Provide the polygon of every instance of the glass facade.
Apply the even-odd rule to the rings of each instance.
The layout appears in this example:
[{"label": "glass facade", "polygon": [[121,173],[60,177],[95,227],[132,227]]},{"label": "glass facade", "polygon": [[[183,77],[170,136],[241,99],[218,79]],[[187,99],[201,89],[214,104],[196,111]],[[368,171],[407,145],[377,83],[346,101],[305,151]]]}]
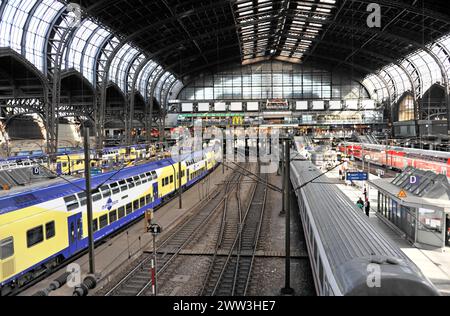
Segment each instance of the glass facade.
[{"label": "glass facade", "polygon": [[420,207],[413,207],[402,205],[392,198],[392,196],[379,192],[378,195],[378,213],[388,220],[403,232],[411,243],[417,243],[434,247],[441,248],[445,246],[445,234],[446,222],[444,212]]},{"label": "glass facade", "polygon": [[414,243],[417,241],[416,236],[416,229],[417,209],[405,207],[399,204],[388,196],[380,192],[378,194],[378,212],[384,217],[391,222],[403,232],[407,235],[406,236],[410,242]]},{"label": "glass facade", "polygon": [[399,121],[401,122],[414,120],[415,118],[415,102],[414,98],[410,95],[406,95],[400,102],[399,107]]},{"label": "glass facade", "polygon": [[316,69],[293,64],[273,62],[266,63],[243,67],[233,70],[221,72],[213,75],[205,75],[183,89],[178,99],[183,100],[260,100],[281,98],[286,99],[335,99],[339,100],[354,99],[366,99],[370,98],[366,89],[360,83],[340,74],[331,73],[325,70]]}]

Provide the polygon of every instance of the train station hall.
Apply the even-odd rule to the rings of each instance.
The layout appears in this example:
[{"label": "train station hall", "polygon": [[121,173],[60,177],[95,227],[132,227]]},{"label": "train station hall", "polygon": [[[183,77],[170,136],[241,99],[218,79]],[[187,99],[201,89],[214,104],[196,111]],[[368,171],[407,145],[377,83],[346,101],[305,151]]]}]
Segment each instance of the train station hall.
[{"label": "train station hall", "polygon": [[244,311],[282,313],[298,297],[347,297],[450,296],[450,2],[439,0],[0,0],[0,297],[147,297],[166,311],[207,313]]}]

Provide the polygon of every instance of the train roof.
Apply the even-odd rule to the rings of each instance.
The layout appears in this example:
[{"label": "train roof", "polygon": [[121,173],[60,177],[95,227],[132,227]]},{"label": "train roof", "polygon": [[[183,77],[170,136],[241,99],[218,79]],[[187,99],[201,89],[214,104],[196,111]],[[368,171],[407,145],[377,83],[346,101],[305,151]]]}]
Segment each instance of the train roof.
[{"label": "train roof", "polygon": [[[31,188],[25,188],[20,192],[8,192],[3,196],[0,195],[0,215],[4,214],[35,205],[51,200],[60,198],[79,193],[85,189],[85,179],[78,179],[76,180],[69,180],[71,183],[59,181],[52,181],[43,186]],[[106,184],[124,179],[172,165],[176,162],[171,158],[127,168],[119,172],[114,171],[100,175],[92,176],[91,187],[95,188],[102,184]],[[182,161],[199,157],[212,150],[209,147],[205,150],[182,155]]]},{"label": "train roof", "polygon": [[[409,293],[417,294],[426,293],[437,294],[433,286],[426,279],[417,267],[400,249],[385,238],[369,221],[363,212],[356,207],[356,201],[351,201],[337,186],[328,184],[329,180],[319,179],[303,188],[302,193],[303,204],[308,204],[308,220],[314,225],[324,249],[332,272],[341,290],[344,295],[353,295],[357,293],[363,293],[379,295],[390,293],[404,294]],[[320,172],[310,161],[296,161],[291,164],[292,168],[291,179],[295,188],[320,176]],[[367,289],[367,266],[372,263],[380,264],[383,279],[389,286],[378,289]],[[407,285],[414,287],[409,289]]]},{"label": "train roof", "polygon": [[[409,154],[420,155],[439,158],[450,159],[450,153],[448,152],[437,151],[427,150],[408,148],[403,147],[389,146],[387,150],[391,150],[399,152],[403,152]],[[352,146],[353,145],[360,146],[364,145],[365,148],[372,149],[382,150],[382,151],[386,150],[386,146],[382,145],[371,144],[351,143],[347,143],[344,145],[348,145]]]},{"label": "train roof", "polygon": [[[79,193],[85,189],[85,179],[72,180],[74,181],[68,180],[72,183],[58,181],[57,183],[53,182],[47,184],[47,186],[31,189],[29,188],[17,193],[8,194],[0,198],[0,215],[4,214],[28,207],[46,202],[47,201],[64,197],[73,194]],[[170,159],[165,159],[160,161],[148,163],[143,165],[126,168],[119,172],[115,171],[92,177],[91,185],[94,189],[105,182],[105,184],[125,179],[144,173],[172,165],[174,160]]]}]

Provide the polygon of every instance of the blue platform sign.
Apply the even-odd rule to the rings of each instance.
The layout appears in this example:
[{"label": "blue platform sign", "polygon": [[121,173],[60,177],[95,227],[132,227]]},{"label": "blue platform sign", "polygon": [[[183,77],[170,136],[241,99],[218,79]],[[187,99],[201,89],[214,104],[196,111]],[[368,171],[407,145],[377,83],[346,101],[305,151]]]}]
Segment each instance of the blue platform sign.
[{"label": "blue platform sign", "polygon": [[347,172],[346,176],[346,180],[349,181],[367,181],[369,180],[369,176],[367,172]]}]

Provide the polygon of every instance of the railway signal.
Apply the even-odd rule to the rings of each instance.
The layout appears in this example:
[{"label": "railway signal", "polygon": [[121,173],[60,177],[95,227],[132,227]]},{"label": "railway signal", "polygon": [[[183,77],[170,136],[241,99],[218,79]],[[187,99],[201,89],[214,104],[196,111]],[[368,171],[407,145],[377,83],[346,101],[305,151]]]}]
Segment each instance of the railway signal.
[{"label": "railway signal", "polygon": [[[153,251],[154,257],[152,260],[151,274],[152,286],[152,292],[154,296],[157,296],[157,256],[156,239],[162,232],[162,228],[159,224],[152,223],[149,227],[147,231],[151,233],[153,237]],[[152,217],[151,217],[153,220],[153,211],[151,211]]]}]

